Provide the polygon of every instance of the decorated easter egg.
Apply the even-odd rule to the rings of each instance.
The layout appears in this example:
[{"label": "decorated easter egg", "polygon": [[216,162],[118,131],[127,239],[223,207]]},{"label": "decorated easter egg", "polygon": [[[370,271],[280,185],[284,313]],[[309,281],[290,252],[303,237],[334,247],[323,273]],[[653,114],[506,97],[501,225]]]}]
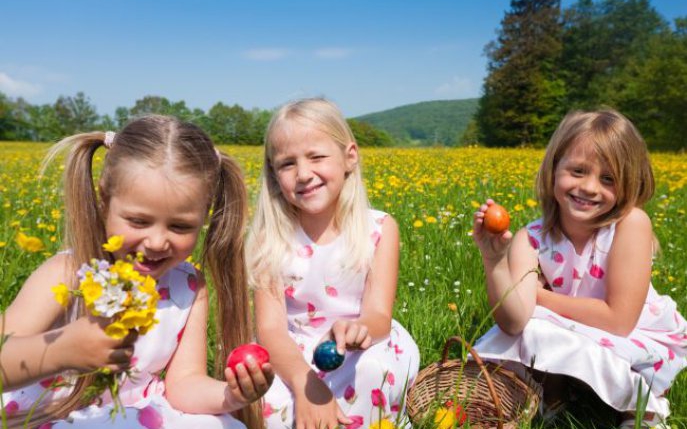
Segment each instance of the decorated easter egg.
[{"label": "decorated easter egg", "polygon": [[236,373],[236,366],[240,363],[246,364],[246,359],[251,355],[258,365],[261,366],[265,363],[269,362],[270,357],[268,351],[261,346],[255,343],[247,343],[239,346],[232,350],[227,359],[227,367],[229,367]]},{"label": "decorated easter egg", "polygon": [[486,230],[492,233],[497,234],[503,233],[508,229],[510,222],[510,216],[505,208],[497,204],[491,204],[484,214],[484,226]]},{"label": "decorated easter egg", "polygon": [[318,345],[314,352],[313,357],[314,362],[317,368],[325,372],[334,370],[341,366],[344,360],[344,355],[338,353],[336,349],[336,342],[332,340],[328,340]]}]

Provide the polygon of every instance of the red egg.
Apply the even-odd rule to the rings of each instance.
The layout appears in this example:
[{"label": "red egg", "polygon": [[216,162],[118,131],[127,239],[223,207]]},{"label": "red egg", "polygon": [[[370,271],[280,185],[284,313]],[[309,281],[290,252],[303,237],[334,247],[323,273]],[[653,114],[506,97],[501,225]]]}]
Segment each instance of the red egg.
[{"label": "red egg", "polygon": [[255,343],[247,343],[249,344],[244,344],[237,347],[229,354],[226,366],[230,368],[236,373],[236,366],[240,363],[246,364],[246,359],[251,355],[259,366],[261,366],[265,363],[269,362],[270,357],[268,351],[261,346]]},{"label": "red egg", "polygon": [[463,408],[460,404],[456,404],[454,408],[453,401],[449,400],[444,404],[446,408],[450,409],[454,409],[455,415],[456,420],[458,424],[462,426],[468,418],[467,414]]},{"label": "red egg", "polygon": [[491,204],[484,214],[484,222],[483,224],[486,230],[497,235],[504,232],[509,228],[510,218],[508,213],[505,208],[497,204]]}]

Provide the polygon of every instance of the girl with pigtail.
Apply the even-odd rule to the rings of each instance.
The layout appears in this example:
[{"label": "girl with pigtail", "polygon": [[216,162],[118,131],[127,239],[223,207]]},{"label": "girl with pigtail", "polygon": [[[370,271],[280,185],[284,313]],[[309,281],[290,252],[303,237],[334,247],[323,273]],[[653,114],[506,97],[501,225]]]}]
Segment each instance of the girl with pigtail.
[{"label": "girl with pigtail", "polygon": [[[96,427],[157,428],[167,427],[252,428],[262,425],[257,400],[267,391],[273,379],[272,366],[249,360],[234,371],[224,368],[227,350],[252,339],[244,259],[243,236],[246,213],[246,194],[240,169],[232,159],[216,150],[211,140],[198,127],[167,116],[149,116],[134,120],[118,133],[92,132],[66,138],[49,151],[46,164],[63,151],[69,149],[64,176],[66,233],[63,251],[46,261],[31,275],[2,317],[2,332],[7,336],[0,353],[4,411],[10,427],[22,426],[29,416],[29,427]],[[131,334],[120,340],[108,336],[102,328],[109,321],[88,315],[82,300],[72,300],[66,312],[56,300],[50,287],[62,283],[73,289],[77,286],[76,271],[94,257],[112,262],[130,257],[137,272],[155,278],[159,295],[155,316],[159,323],[144,335]],[[225,377],[226,382],[207,376],[207,327],[209,295],[202,272],[186,261],[193,251],[206,220],[209,224],[202,248],[202,266],[208,268],[216,293],[218,375]],[[115,372],[130,371],[119,390],[122,412],[112,413],[112,398],[105,394],[92,404],[83,404],[82,396],[94,379],[86,374],[103,367]],[[96,191],[92,168],[93,156],[102,145],[108,149]],[[120,249],[106,252],[101,245],[111,236],[123,236]]]}]

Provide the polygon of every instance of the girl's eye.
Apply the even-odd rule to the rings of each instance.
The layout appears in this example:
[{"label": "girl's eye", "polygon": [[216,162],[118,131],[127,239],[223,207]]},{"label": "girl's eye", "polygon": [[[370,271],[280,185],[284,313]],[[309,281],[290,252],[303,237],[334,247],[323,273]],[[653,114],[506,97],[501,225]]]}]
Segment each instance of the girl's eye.
[{"label": "girl's eye", "polygon": [[183,224],[179,224],[175,225],[172,225],[171,228],[172,229],[178,232],[188,232],[193,230],[195,228],[191,225]]},{"label": "girl's eye", "polygon": [[138,227],[142,227],[147,225],[147,223],[145,220],[137,218],[131,218],[127,221],[131,224]]},{"label": "girl's eye", "polygon": [[286,169],[294,165],[294,163],[290,161],[279,163],[277,169],[280,170]]},{"label": "girl's eye", "polygon": [[581,168],[573,168],[572,170],[572,174],[577,177],[581,176],[584,174],[584,170]]},{"label": "girl's eye", "polygon": [[608,175],[603,175],[601,178],[601,182],[607,185],[613,185],[614,183],[614,179],[612,176]]}]

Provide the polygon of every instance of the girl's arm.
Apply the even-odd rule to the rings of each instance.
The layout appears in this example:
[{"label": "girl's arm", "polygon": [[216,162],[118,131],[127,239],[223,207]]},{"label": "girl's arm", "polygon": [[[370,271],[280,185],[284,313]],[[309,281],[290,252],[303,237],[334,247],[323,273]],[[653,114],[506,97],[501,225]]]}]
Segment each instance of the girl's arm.
[{"label": "girl's arm", "polygon": [[248,363],[247,368],[240,364],[237,368],[237,376],[229,369],[225,369],[226,381],[217,380],[207,375],[207,340],[208,294],[203,280],[193,303],[180,341],[168,367],[165,380],[166,396],[172,407],[183,412],[201,414],[222,414],[240,409],[256,400],[266,393],[273,379],[272,369],[268,362],[261,367],[254,361]]},{"label": "girl's arm", "polygon": [[306,362],[301,351],[288,334],[287,316],[283,293],[276,293],[270,288],[265,287],[255,290],[254,297],[257,331],[259,342],[268,350],[275,372],[287,386],[294,396],[295,409],[294,413],[295,427],[332,427],[338,427],[339,423],[348,424],[352,423],[343,413],[329,389]]},{"label": "girl's arm", "polygon": [[538,291],[537,303],[557,313],[587,325],[604,330],[615,335],[628,336],[635,327],[646,299],[650,282],[653,239],[651,221],[644,211],[635,207],[627,216],[617,223],[615,234],[608,258],[606,277],[606,296],[605,300],[591,298],[571,297],[544,290]]},{"label": "girl's arm", "polygon": [[536,291],[540,284],[536,270],[538,266],[538,257],[537,252],[529,243],[527,230],[523,228],[513,237],[509,230],[499,234],[490,233],[483,228],[484,211],[494,202],[489,199],[475,214],[473,228],[473,237],[480,251],[484,265],[487,288],[487,293],[489,304],[494,310],[494,318],[501,330],[510,335],[517,335],[522,331],[532,315],[536,302]]},{"label": "girl's arm", "polygon": [[83,317],[64,326],[55,327],[56,323],[66,319],[65,309],[58,304],[51,289],[55,285],[65,281],[69,255],[60,254],[53,257],[41,265],[27,280],[17,296],[0,319],[0,330],[6,340],[0,352],[3,385],[5,389],[14,389],[69,369],[87,371],[102,367],[108,367],[115,371],[126,369],[133,354],[133,336],[123,340],[115,340],[107,336],[102,329],[106,320]]}]

